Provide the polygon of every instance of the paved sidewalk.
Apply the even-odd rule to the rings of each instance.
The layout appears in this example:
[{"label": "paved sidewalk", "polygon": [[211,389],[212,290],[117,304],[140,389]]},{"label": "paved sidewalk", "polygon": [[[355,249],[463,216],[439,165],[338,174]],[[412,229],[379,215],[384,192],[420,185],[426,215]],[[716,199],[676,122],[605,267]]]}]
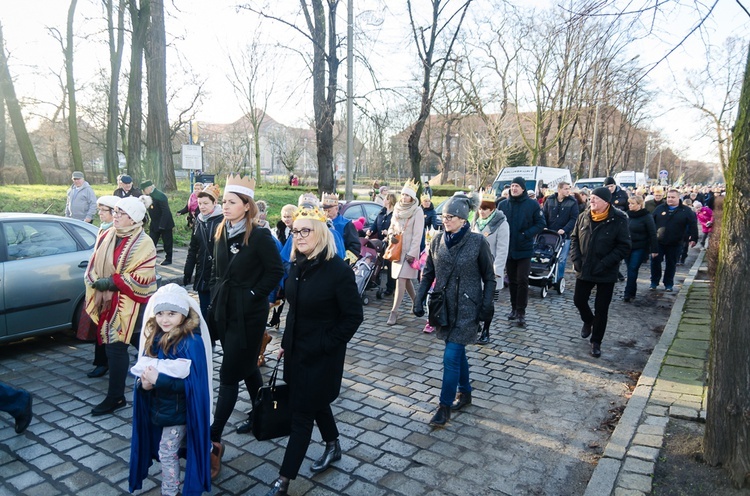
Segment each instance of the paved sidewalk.
[{"label": "paved sidewalk", "polygon": [[[342,394],[333,407],[342,436],[343,459],[326,473],[312,476],[308,465],[324,450],[316,429],[305,463],[290,492],[294,495],[582,495],[610,437],[609,426],[626,403],[634,385],[632,377],[642,370],[659,340],[660,325],[667,322],[672,305],[683,293],[648,292],[648,268],[642,268],[638,297],[633,305],[621,302],[622,284],[617,285],[601,359],[590,358],[588,342],[579,337],[581,322],[572,302],[574,278],[567,273],[568,292],[540,299],[537,287],[531,290],[527,330],[512,326],[501,316],[508,311],[507,291],[501,292],[489,346],[468,347],[475,403],[454,416],[446,429],[432,430],[427,424],[435,408],[441,382],[442,344],[434,336],[421,333],[424,321],[409,314],[406,299],[397,326],[385,326],[391,302],[372,298],[365,310],[365,321],[349,346]],[[94,348],[65,334],[0,347],[0,378],[34,393],[34,420],[25,435],[16,435],[8,415],[0,415],[0,494],[102,496],[126,493],[132,410],[127,407],[110,416],[94,418],[88,413],[106,391],[107,378],[87,379]],[[225,434],[226,450],[223,469],[211,494],[264,495],[277,473],[287,440],[260,442],[234,431],[251,406],[244,390]],[[174,265],[157,269],[165,281],[181,281],[185,249],[176,249]],[[159,495],[159,467],[155,464],[141,494]],[[222,353],[219,346],[214,357],[216,386]],[[271,352],[277,350],[280,334],[274,331]],[[681,284],[687,271],[679,267],[677,283]]]},{"label": "paved sidewalk", "polygon": [[698,277],[706,268],[702,251],[694,264],[675,303],[661,339],[644,369],[631,399],[607,446],[586,490],[585,496],[613,495],[618,496],[642,496],[651,492],[654,471],[670,417],[705,422],[708,355],[711,329],[711,306],[709,281]]}]

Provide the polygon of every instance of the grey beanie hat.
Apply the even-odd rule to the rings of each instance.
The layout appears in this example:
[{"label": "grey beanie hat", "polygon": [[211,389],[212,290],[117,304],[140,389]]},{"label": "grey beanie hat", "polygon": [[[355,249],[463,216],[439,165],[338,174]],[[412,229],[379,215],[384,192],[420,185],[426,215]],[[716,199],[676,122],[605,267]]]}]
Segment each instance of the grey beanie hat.
[{"label": "grey beanie hat", "polygon": [[457,193],[448,200],[443,210],[444,214],[452,215],[464,219],[468,219],[470,211],[476,210],[480,202],[480,199],[478,195],[474,193],[469,196],[463,193]]}]

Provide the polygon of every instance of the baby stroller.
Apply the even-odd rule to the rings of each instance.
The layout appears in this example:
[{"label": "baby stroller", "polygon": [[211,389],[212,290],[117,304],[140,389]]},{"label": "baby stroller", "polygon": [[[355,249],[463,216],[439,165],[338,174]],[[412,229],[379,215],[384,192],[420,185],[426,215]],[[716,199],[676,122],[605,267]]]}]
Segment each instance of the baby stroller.
[{"label": "baby stroller", "polygon": [[354,264],[353,269],[358,290],[360,296],[364,305],[369,304],[369,298],[364,292],[369,288],[376,288],[376,298],[381,299],[383,295],[383,291],[381,287],[381,270],[383,267],[383,256],[385,249],[385,243],[379,240],[360,237],[361,249],[361,258]]},{"label": "baby stroller", "polygon": [[565,241],[564,236],[554,231],[545,229],[535,237],[529,279],[529,285],[541,287],[540,295],[544,299],[547,295],[549,290],[553,288],[557,290],[558,294],[562,294],[565,289],[565,282],[564,277],[557,281],[558,265],[560,256]]}]

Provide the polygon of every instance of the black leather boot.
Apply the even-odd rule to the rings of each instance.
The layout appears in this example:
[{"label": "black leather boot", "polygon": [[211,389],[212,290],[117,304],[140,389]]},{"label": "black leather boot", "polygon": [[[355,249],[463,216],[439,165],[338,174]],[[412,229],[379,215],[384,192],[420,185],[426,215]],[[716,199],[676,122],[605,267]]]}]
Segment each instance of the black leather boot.
[{"label": "black leather boot", "polygon": [[238,426],[236,432],[239,434],[248,434],[252,432],[253,421],[252,418],[252,413],[248,414],[248,419],[242,423]]},{"label": "black leather boot", "polygon": [[451,410],[455,411],[459,410],[465,406],[470,405],[472,402],[471,392],[466,393],[462,392],[458,392],[455,400],[451,406]]},{"label": "black leather boot", "polygon": [[484,327],[477,341],[478,344],[488,344],[489,342],[489,329]]},{"label": "black leather boot", "polygon": [[314,473],[319,473],[328,469],[332,462],[340,460],[342,454],[339,441],[338,439],[334,441],[326,443],[326,447],[323,454],[319,459],[315,461],[311,467],[311,471]]},{"label": "black leather boot", "polygon": [[434,427],[444,427],[450,419],[450,406],[441,404],[428,424]]},{"label": "black leather boot", "polygon": [[513,308],[511,312],[505,315],[508,320],[514,320],[517,318],[518,314],[518,312],[516,308]]},{"label": "black leather boot", "polygon": [[281,477],[279,477],[274,483],[270,491],[265,496],[286,496],[288,493],[288,489],[290,481]]},{"label": "black leather boot", "polygon": [[522,327],[526,327],[526,320],[525,311],[518,310],[517,313],[516,322],[518,326]]}]

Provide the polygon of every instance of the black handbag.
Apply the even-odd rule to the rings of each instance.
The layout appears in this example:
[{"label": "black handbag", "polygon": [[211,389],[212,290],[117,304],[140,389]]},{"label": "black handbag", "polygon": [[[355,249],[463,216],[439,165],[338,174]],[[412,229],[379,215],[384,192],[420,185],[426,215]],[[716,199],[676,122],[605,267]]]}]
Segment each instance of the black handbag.
[{"label": "black handbag", "polygon": [[281,360],[279,360],[274,368],[267,385],[260,387],[252,411],[253,420],[252,431],[255,438],[260,441],[288,436],[291,431],[291,410],[289,398],[289,386],[283,382],[277,383],[278,370]]},{"label": "black handbag", "polygon": [[434,327],[444,327],[448,325],[447,307],[445,301],[444,291],[438,289],[429,295],[428,306],[429,313],[428,318],[429,324]]},{"label": "black handbag", "polygon": [[[445,290],[457,264],[460,253],[464,245],[461,245],[455,257],[456,262],[452,267],[441,289],[435,290],[429,295],[428,304],[428,312],[429,310],[428,320],[429,324],[435,328],[448,326],[448,317]],[[444,242],[443,237],[440,242]]]}]

